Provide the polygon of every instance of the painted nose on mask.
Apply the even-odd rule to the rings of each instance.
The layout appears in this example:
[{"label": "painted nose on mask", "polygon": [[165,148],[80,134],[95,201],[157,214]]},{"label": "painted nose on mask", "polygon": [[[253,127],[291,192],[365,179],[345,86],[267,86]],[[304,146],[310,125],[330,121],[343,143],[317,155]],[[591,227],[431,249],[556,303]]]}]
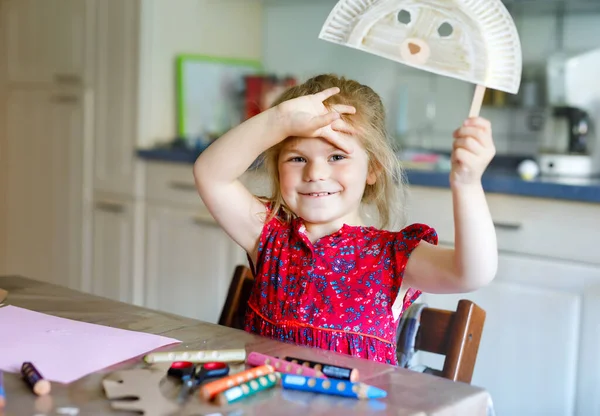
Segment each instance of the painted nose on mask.
[{"label": "painted nose on mask", "polygon": [[400,46],[400,53],[402,57],[407,63],[412,64],[416,64],[421,65],[427,63],[430,56],[431,51],[429,45],[425,40],[418,38],[407,38]]}]

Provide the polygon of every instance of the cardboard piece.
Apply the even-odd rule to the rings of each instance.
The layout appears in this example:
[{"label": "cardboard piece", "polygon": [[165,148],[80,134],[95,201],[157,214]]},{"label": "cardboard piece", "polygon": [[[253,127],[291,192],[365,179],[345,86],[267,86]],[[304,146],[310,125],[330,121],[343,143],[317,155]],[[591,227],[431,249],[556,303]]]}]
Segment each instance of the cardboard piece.
[{"label": "cardboard piece", "polygon": [[4,302],[4,299],[5,301],[8,295],[8,292],[5,290],[0,288],[0,304]]},{"label": "cardboard piece", "polygon": [[478,115],[486,87],[516,94],[519,90],[522,68],[522,57],[520,40],[512,18],[500,0],[340,0],[330,13],[319,34],[320,39],[365,51],[419,69],[469,82],[477,85],[470,115]]},{"label": "cardboard piece", "polygon": [[179,406],[163,396],[160,387],[161,382],[166,375],[166,370],[163,368],[144,368],[119,371],[110,374],[102,382],[107,398],[112,399],[111,407],[116,410],[121,410],[136,411],[148,416],[162,416],[167,415],[179,410]]},{"label": "cardboard piece", "polygon": [[[102,384],[107,398],[111,400],[111,407],[115,410],[124,410],[136,412],[148,416],[163,416],[168,415],[189,416],[203,414],[224,413],[240,409],[243,404],[220,405],[202,400],[196,390],[183,404],[178,404],[177,397],[180,391],[180,385],[178,381],[168,377],[167,373],[170,363],[159,363],[149,367],[129,369],[113,372],[103,379]],[[244,368],[244,364],[231,366],[233,373],[238,372]],[[267,400],[268,396],[264,395],[263,400]]]}]

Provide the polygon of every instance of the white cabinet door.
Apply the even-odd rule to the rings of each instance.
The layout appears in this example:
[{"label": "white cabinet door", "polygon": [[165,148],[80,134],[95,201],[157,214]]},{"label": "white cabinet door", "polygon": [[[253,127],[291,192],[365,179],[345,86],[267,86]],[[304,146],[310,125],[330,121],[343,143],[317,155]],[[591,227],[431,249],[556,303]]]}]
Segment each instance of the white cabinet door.
[{"label": "white cabinet door", "polygon": [[139,2],[135,0],[103,0],[98,3],[97,16],[97,28],[94,51],[96,65],[94,79],[95,96],[94,151],[94,190],[126,195],[134,194],[134,186],[136,159],[135,151],[136,143],[138,64],[138,24]]},{"label": "white cabinet door", "polygon": [[146,224],[146,275],[147,281],[145,306],[206,321],[216,323],[220,314],[235,265],[232,258],[233,249],[231,240],[210,216],[198,214],[198,210],[176,208],[149,204],[147,209]]},{"label": "white cabinet door", "polygon": [[79,287],[82,270],[81,265],[84,146],[86,117],[88,113],[83,93],[64,93],[47,90],[14,89],[7,91],[5,130],[0,134],[4,139],[2,159],[3,164],[5,233],[0,238],[0,246],[4,245],[5,263],[0,267],[3,273],[19,274],[44,281]]},{"label": "white cabinet door", "polygon": [[[524,256],[501,254],[498,275],[491,285],[473,293],[453,295],[425,295],[422,300],[433,307],[455,310],[459,298],[473,300],[484,309],[487,315],[472,384],[485,388],[491,393],[498,415],[572,415],[575,409],[575,399],[577,387],[578,359],[582,340],[589,345],[586,349],[594,358],[583,365],[598,369],[597,347],[600,339],[596,323],[587,322],[590,328],[596,326],[594,335],[580,333],[582,295],[586,286],[600,280],[600,269]],[[420,353],[422,363],[436,367],[442,366],[443,357]],[[583,399],[580,394],[580,406],[586,407],[585,403],[594,400],[592,395]],[[598,381],[598,376],[588,373],[584,381]],[[593,386],[587,384],[587,391]]]},{"label": "white cabinet door", "polygon": [[134,249],[134,203],[104,199],[95,201],[93,213],[93,264],[91,285],[92,293],[101,296],[128,303],[132,301]]},{"label": "white cabinet door", "polygon": [[5,59],[8,67],[8,81],[19,83],[54,83],[70,85],[84,83],[87,62],[86,51],[89,29],[93,23],[93,2],[89,0],[4,0],[2,6],[2,27],[6,53]]},{"label": "white cabinet door", "polygon": [[579,368],[577,389],[576,414],[578,416],[596,415],[600,414],[600,395],[598,394],[600,383],[600,361],[599,357],[600,345],[600,281],[595,284],[591,284],[586,287],[583,299],[581,330],[581,341],[579,361]]}]

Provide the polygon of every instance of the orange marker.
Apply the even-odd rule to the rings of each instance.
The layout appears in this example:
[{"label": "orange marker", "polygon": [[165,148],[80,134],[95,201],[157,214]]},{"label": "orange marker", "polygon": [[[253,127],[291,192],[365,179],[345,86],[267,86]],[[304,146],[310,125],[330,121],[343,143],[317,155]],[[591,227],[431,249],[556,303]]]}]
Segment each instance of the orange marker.
[{"label": "orange marker", "polygon": [[199,389],[199,395],[205,400],[209,400],[213,398],[218,394],[235,386],[241,385],[243,383],[274,372],[274,368],[269,365],[263,365],[228,376],[206,384]]}]

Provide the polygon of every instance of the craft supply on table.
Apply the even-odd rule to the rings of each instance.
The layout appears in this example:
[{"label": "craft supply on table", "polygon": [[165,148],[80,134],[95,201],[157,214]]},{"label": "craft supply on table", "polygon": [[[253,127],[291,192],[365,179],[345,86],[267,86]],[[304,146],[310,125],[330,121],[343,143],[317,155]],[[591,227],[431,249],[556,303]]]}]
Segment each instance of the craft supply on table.
[{"label": "craft supply on table", "polygon": [[180,361],[187,361],[195,363],[220,362],[243,362],[246,358],[246,353],[245,349],[231,349],[227,350],[216,350],[194,351],[172,351],[151,353],[144,356],[144,361],[149,364],[158,363],[164,363]]},{"label": "craft supply on table", "polygon": [[43,373],[46,380],[63,383],[70,383],[82,377],[164,346],[178,343],[178,340],[161,336],[71,320],[8,305],[0,308],[0,334],[4,334],[0,343],[0,370],[19,374],[22,362],[33,362]]},{"label": "craft supply on table", "polygon": [[274,367],[275,371],[282,373],[306,375],[304,376],[326,378],[326,376],[319,370],[281,359],[256,352],[251,352],[246,360],[247,364],[254,366],[266,365],[270,365]]},{"label": "craft supply on table", "polygon": [[30,388],[36,395],[41,396],[47,395],[51,389],[51,385],[49,381],[43,378],[41,374],[34,365],[30,362],[23,362],[21,369],[21,373],[24,380]]},{"label": "craft supply on table", "polygon": [[169,415],[181,410],[178,404],[164,396],[160,388],[161,382],[165,377],[165,368],[151,368],[138,368],[113,372],[103,379],[102,382],[106,397],[111,400],[111,408],[115,410],[121,410],[132,411],[147,415]]},{"label": "craft supply on table", "polygon": [[283,388],[288,389],[319,393],[339,396],[350,397],[360,399],[371,399],[384,398],[387,396],[387,392],[376,387],[367,385],[363,383],[341,380],[316,378],[289,374],[281,374],[281,384]]},{"label": "craft supply on table", "polygon": [[249,397],[257,393],[271,388],[275,386],[279,377],[279,373],[272,373],[267,375],[258,377],[249,381],[228,389],[218,394],[215,399],[215,402],[220,405],[230,404],[242,399]]},{"label": "craft supply on table", "polygon": [[230,368],[227,363],[219,362],[212,362],[203,364],[197,368],[195,364],[190,362],[174,362],[171,366],[168,372],[169,375],[177,377],[181,380],[182,385],[178,396],[178,400],[180,403],[186,400],[194,389],[207,379],[228,376]]},{"label": "craft supply on table", "polygon": [[6,398],[4,386],[3,372],[1,370],[0,372],[0,409],[5,407],[6,402]]},{"label": "craft supply on table", "polygon": [[513,19],[501,0],[481,0],[463,1],[429,0],[412,1],[406,0],[339,0],[328,16],[319,34],[320,39],[360,50],[425,71],[462,80],[476,85],[468,117],[478,116],[480,111],[486,88],[517,94],[520,85],[522,68],[522,54],[520,40]]},{"label": "craft supply on table", "polygon": [[0,289],[0,304],[2,304],[6,299],[8,295],[8,292],[6,290],[2,289]]},{"label": "craft supply on table", "polygon": [[205,400],[211,400],[218,394],[232,387],[241,385],[243,383],[275,372],[274,368],[269,365],[262,365],[264,366],[255,367],[208,383],[199,388],[199,396]]},{"label": "craft supply on table", "polygon": [[325,363],[307,360],[295,357],[284,357],[284,360],[304,366],[307,366],[318,371],[321,371],[326,377],[352,381],[358,381],[359,377],[359,373],[358,369],[352,369],[350,368],[337,366]]}]

